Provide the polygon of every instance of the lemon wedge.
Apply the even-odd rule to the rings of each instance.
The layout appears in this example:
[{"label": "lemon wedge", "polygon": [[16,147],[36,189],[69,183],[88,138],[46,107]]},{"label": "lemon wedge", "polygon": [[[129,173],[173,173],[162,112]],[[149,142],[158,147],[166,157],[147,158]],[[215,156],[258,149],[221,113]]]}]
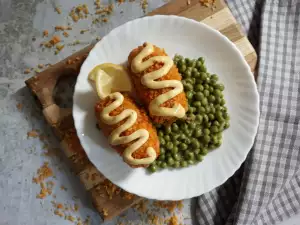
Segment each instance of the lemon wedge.
[{"label": "lemon wedge", "polygon": [[98,96],[102,99],[106,97],[110,94],[114,92],[131,92],[132,90],[132,86],[130,78],[128,73],[125,67],[118,65],[110,63],[105,63],[97,66],[90,72],[88,77],[90,81],[91,81],[95,84]]}]

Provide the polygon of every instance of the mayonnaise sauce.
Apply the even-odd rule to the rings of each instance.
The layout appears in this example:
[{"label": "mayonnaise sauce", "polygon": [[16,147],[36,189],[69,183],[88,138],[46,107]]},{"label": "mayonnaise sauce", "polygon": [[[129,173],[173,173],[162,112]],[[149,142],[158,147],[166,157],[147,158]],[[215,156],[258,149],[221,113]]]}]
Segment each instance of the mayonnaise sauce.
[{"label": "mayonnaise sauce", "polygon": [[[125,149],[123,153],[123,157],[124,161],[131,165],[135,165],[148,164],[152,163],[156,158],[156,151],[152,147],[148,147],[147,150],[148,157],[141,159],[136,159],[131,156],[136,151],[148,140],[149,136],[149,132],[145,129],[140,129],[127,136],[120,136],[122,132],[124,132],[135,124],[137,119],[137,114],[134,110],[130,109],[126,109],[122,111],[119,115],[115,116],[108,115],[114,110],[123,104],[124,96],[119,92],[115,92],[111,94],[110,93],[109,97],[114,100],[112,103],[104,108],[100,115],[101,120],[108,125],[113,125],[118,123],[126,119],[126,122],[114,130],[113,130],[108,139],[110,144],[114,146],[122,144],[126,144],[135,140],[137,140]],[[96,78],[96,88],[98,93],[101,93],[101,73]]]},{"label": "mayonnaise sauce", "polygon": [[150,102],[149,108],[150,114],[158,116],[174,116],[178,118],[184,117],[186,112],[182,105],[175,103],[172,108],[163,107],[159,106],[179,94],[183,91],[183,86],[180,80],[171,80],[155,81],[165,75],[169,72],[173,65],[173,61],[170,57],[166,56],[154,56],[143,62],[144,57],[145,58],[154,52],[154,48],[152,44],[146,42],[146,46],[143,49],[133,60],[131,64],[131,68],[132,72],[137,73],[144,71],[148,68],[155,64],[155,62],[160,62],[164,63],[163,67],[155,71],[148,73],[144,74],[141,79],[141,83],[147,87],[151,89],[159,89],[171,87],[171,88],[175,88],[165,93],[160,95]]}]

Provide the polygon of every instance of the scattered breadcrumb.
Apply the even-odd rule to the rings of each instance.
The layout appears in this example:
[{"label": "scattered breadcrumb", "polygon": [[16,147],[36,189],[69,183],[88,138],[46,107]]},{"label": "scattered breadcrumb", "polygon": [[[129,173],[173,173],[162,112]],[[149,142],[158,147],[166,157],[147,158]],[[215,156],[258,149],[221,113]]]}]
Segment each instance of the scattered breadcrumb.
[{"label": "scattered breadcrumb", "polygon": [[88,8],[86,4],[82,4],[81,6],[81,4],[73,8],[69,14],[69,16],[74,20],[72,21],[76,22],[80,19],[87,18],[87,16],[89,13],[89,12]]},{"label": "scattered breadcrumb", "polygon": [[119,5],[125,2],[125,0],[118,0],[118,5]]},{"label": "scattered breadcrumb", "polygon": [[21,111],[23,107],[24,106],[20,103],[19,102],[16,106],[19,111]]},{"label": "scattered breadcrumb", "polygon": [[108,210],[105,208],[103,208],[102,211],[103,216],[106,216],[104,217],[108,216]]},{"label": "scattered breadcrumb", "polygon": [[102,22],[106,22],[104,23],[108,22],[108,19],[107,18],[103,18],[102,21]]},{"label": "scattered breadcrumb", "polygon": [[111,4],[105,7],[99,9],[101,10],[98,10],[94,13],[96,14],[100,14],[104,13],[107,14],[111,14],[114,8],[113,4]]},{"label": "scattered breadcrumb", "polygon": [[38,68],[40,68],[40,69],[44,68],[44,65],[42,64],[38,64]]},{"label": "scattered breadcrumb", "polygon": [[27,133],[27,137],[29,138],[30,137],[35,138],[39,136],[38,131],[37,130],[33,130],[28,132]]},{"label": "scattered breadcrumb", "polygon": [[72,222],[76,221],[75,220],[75,218],[73,216],[69,215],[65,217],[67,218],[66,219]]},{"label": "scattered breadcrumb", "polygon": [[141,0],[141,3],[140,3],[144,13],[146,13],[146,9],[148,8],[148,0]]},{"label": "scattered breadcrumb", "polygon": [[134,195],[128,192],[124,191],[123,196],[124,199],[131,200],[134,196]]},{"label": "scattered breadcrumb", "polygon": [[96,0],[94,3],[96,7],[94,8],[99,9],[100,9],[100,0]]},{"label": "scattered breadcrumb", "polygon": [[51,168],[50,169],[49,164],[50,163],[46,162],[37,170],[37,177],[33,177],[33,182],[38,184],[39,183],[43,182],[46,178],[53,176],[53,172]]},{"label": "scattered breadcrumb", "polygon": [[63,33],[64,38],[65,37],[69,37],[69,35],[65,30]]},{"label": "scattered breadcrumb", "polygon": [[54,35],[50,41],[51,44],[54,45],[60,42],[61,40],[59,36],[55,35]]},{"label": "scattered breadcrumb", "polygon": [[80,34],[84,34],[86,32],[90,30],[88,29],[84,29],[80,31]]},{"label": "scattered breadcrumb", "polygon": [[59,7],[55,7],[55,11],[59,14],[61,14],[61,9]]},{"label": "scattered breadcrumb", "polygon": [[55,26],[55,31],[59,31],[72,30],[72,27],[68,26]]},{"label": "scattered breadcrumb", "polygon": [[60,187],[61,190],[67,191],[67,188],[62,185]]},{"label": "scattered breadcrumb", "polygon": [[169,221],[168,225],[178,225],[178,220],[177,216],[173,214],[173,215],[169,220]]},{"label": "scattered breadcrumb", "polygon": [[24,70],[24,74],[29,74],[31,71],[32,70],[28,68]]},{"label": "scattered breadcrumb", "polygon": [[199,0],[199,3],[206,7],[212,7],[212,10],[214,8],[215,0]]},{"label": "scattered breadcrumb", "polygon": [[44,30],[43,33],[43,37],[48,37],[49,32],[47,31],[49,30]]},{"label": "scattered breadcrumb", "polygon": [[55,210],[54,213],[56,215],[61,216],[59,217],[64,217],[64,213],[58,210]]},{"label": "scattered breadcrumb", "polygon": [[187,0],[187,5],[190,5],[191,3],[191,1],[189,0]]}]

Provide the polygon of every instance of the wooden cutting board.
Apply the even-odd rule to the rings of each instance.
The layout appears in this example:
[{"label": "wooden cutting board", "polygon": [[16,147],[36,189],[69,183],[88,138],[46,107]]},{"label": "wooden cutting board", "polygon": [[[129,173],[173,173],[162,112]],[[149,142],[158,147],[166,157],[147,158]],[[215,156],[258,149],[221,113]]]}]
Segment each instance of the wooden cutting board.
[{"label": "wooden cutting board", "polygon": [[[70,160],[72,168],[78,176],[80,180],[84,185],[87,191],[91,193],[93,204],[96,209],[105,220],[113,218],[142,199],[142,198],[125,192],[111,184],[90,162],[81,146],[75,130],[70,108],[60,108],[55,102],[53,96],[54,89],[59,79],[66,76],[77,76],[81,66],[93,46],[91,45],[87,47],[31,78],[25,82],[32,92],[41,106],[46,120],[53,129],[57,137],[60,139],[62,148],[65,154]],[[256,53],[246,37],[242,32],[239,26],[226,5],[223,0],[216,0],[214,9],[206,7],[199,3],[199,0],[192,0],[188,2],[187,0],[175,0],[148,14],[152,15],[162,14],[167,15],[176,15],[185,17],[200,21],[219,31],[230,39],[240,50],[253,71],[256,65],[257,59]]]}]

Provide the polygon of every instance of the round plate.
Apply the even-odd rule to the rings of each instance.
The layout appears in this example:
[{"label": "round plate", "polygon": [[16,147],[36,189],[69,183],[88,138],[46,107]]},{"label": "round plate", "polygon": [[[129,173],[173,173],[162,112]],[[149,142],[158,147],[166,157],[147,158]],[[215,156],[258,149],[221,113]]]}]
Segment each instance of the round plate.
[{"label": "round plate", "polygon": [[[258,126],[259,114],[259,99],[254,78],[248,65],[239,51],[225,36],[203,24],[186,18],[174,16],[153,16],[134,20],[115,29],[96,44],[83,64],[75,86],[73,114],[78,137],[90,160],[102,174],[118,186],[127,191],[143,197],[162,200],[176,200],[194,197],[209,191],[225,182],[240,166],[245,159],[254,141]],[[208,72],[218,74],[221,81],[225,87],[224,95],[231,119],[231,126],[223,133],[223,143],[221,147],[209,153],[202,162],[187,168],[172,170],[164,170],[149,175],[144,168],[133,169],[123,162],[121,157],[110,147],[107,140],[96,127],[96,121],[94,113],[94,105],[98,99],[88,80],[88,74],[96,65],[108,62],[118,64],[126,63],[130,51],[147,41],[165,49],[169,56],[173,57],[176,53],[191,58],[205,57]]]}]

